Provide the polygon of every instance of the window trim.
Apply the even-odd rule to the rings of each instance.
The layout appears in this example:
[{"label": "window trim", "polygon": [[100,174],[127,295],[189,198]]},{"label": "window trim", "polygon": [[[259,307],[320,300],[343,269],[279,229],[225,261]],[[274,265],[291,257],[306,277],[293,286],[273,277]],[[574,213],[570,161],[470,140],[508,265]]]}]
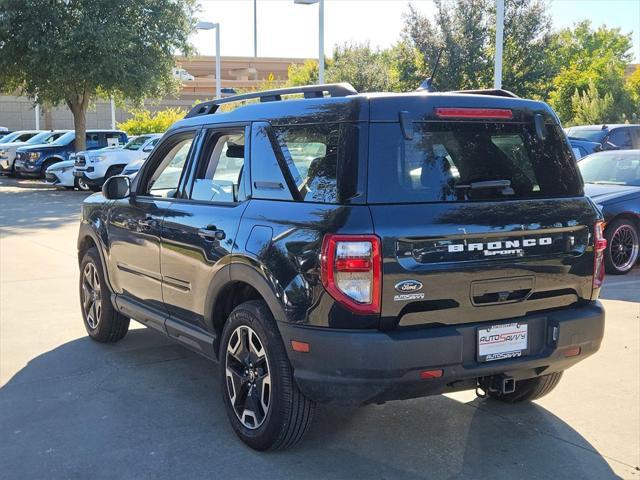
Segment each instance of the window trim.
[{"label": "window trim", "polygon": [[[184,192],[185,180],[193,162],[194,155],[197,150],[202,128],[188,128],[175,131],[169,136],[163,138],[161,143],[159,143],[145,162],[134,180],[132,190],[134,193],[131,198],[152,199],[158,201],[174,201],[183,198]],[[142,193],[148,182],[150,172],[154,172],[160,162],[174,145],[181,140],[174,141],[179,137],[185,137],[193,133],[193,139],[192,144],[187,156],[185,166],[182,171],[175,198],[164,198]]]},{"label": "window trim", "polygon": [[[250,128],[251,124],[248,122],[240,122],[238,123],[212,124],[204,125],[200,128],[198,144],[190,159],[188,172],[185,178],[182,196],[178,199],[181,203],[186,202],[197,204],[225,206],[235,206],[243,203],[251,199],[251,193],[250,168],[246,168],[250,163],[250,151],[251,146],[250,135]],[[245,194],[244,198],[234,202],[228,202],[194,199],[191,198],[192,193],[195,182],[198,169],[202,162],[209,160],[203,158],[207,141],[212,132],[219,133],[223,133],[227,131],[237,131],[244,128],[245,140],[245,152],[243,177],[242,181],[244,185]]]}]

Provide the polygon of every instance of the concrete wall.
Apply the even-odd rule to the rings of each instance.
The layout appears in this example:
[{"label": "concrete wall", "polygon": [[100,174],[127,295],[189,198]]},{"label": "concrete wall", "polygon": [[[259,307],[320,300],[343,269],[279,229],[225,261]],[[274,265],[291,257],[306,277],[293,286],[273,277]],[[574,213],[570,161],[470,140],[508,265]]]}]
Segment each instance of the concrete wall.
[{"label": "concrete wall", "polygon": [[[35,129],[35,111],[32,103],[28,98],[22,97],[0,95],[0,125],[11,130]],[[62,105],[47,111],[40,110],[40,129],[73,129],[73,116],[66,106]],[[111,117],[110,102],[99,101],[87,112],[87,128],[111,128]],[[179,107],[187,110],[201,97],[185,95],[175,99],[164,99],[158,103],[150,103],[145,107],[153,111],[173,107]],[[122,122],[131,116],[128,112],[116,107],[116,122]]]}]

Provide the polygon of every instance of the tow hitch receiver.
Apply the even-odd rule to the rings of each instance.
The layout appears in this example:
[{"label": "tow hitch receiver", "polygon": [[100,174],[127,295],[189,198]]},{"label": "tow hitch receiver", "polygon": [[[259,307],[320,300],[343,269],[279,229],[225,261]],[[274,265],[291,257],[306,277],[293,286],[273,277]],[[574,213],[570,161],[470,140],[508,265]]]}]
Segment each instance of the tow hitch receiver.
[{"label": "tow hitch receiver", "polygon": [[482,398],[489,392],[493,392],[502,395],[512,393],[515,391],[515,380],[513,377],[504,375],[496,375],[489,377],[483,377],[479,379],[476,394]]}]

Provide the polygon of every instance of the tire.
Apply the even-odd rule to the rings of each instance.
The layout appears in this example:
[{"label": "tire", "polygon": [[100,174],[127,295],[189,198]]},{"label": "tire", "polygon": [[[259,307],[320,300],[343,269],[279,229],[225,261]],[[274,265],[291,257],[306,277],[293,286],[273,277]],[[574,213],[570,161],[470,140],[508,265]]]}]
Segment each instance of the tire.
[{"label": "tire", "polygon": [[624,218],[620,218],[612,221],[607,227],[605,233],[605,237],[607,240],[607,248],[605,251],[605,262],[606,272],[610,274],[619,275],[627,274],[637,263],[640,251],[640,234],[637,227],[633,221]]},{"label": "tire", "polygon": [[289,448],[299,442],[311,425],[316,404],[300,392],[293,378],[291,366],[272,314],[263,301],[251,301],[240,304],[232,311],[224,327],[220,349],[221,379],[221,391],[228,417],[237,436],[250,447],[259,451]]},{"label": "tire", "polygon": [[58,162],[54,160],[50,160],[44,162],[41,168],[39,179],[40,179],[44,180],[45,178],[46,170],[52,165]]},{"label": "tire", "polygon": [[503,402],[512,404],[516,403],[533,401],[544,396],[553,390],[557,385],[562,377],[563,372],[561,371],[533,378],[517,381],[515,387],[515,391],[507,394],[501,394],[489,391],[488,394],[490,397]]},{"label": "tire", "polygon": [[80,279],[79,283],[81,310],[85,327],[89,335],[93,340],[103,343],[114,343],[125,337],[129,327],[130,319],[122,315],[113,308],[110,297],[110,292],[106,283],[99,255],[95,247],[91,247],[85,254],[80,265]]},{"label": "tire", "polygon": [[82,178],[76,177],[74,181],[74,184],[77,189],[81,191],[91,191],[91,188]]}]

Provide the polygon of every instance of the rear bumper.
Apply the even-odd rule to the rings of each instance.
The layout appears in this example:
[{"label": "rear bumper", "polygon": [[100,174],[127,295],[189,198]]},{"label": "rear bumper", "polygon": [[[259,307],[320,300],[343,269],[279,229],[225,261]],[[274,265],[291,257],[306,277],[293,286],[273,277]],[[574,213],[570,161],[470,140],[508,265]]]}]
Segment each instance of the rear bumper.
[{"label": "rear bumper", "polygon": [[[294,376],[301,391],[311,399],[323,403],[358,404],[419,397],[475,388],[478,378],[504,374],[520,380],[567,369],[598,350],[604,333],[604,309],[598,301],[585,306],[553,312],[522,317],[512,320],[426,328],[387,332],[343,330],[304,327],[279,323],[280,330],[294,370]],[[476,359],[477,327],[495,324],[509,323],[515,321],[529,323],[529,354],[519,358],[480,363]],[[310,351],[306,353],[294,352],[291,347],[291,339],[309,343]],[[420,371],[442,369],[443,377],[420,380]],[[566,357],[563,352],[574,345],[580,347],[580,355]]]}]

